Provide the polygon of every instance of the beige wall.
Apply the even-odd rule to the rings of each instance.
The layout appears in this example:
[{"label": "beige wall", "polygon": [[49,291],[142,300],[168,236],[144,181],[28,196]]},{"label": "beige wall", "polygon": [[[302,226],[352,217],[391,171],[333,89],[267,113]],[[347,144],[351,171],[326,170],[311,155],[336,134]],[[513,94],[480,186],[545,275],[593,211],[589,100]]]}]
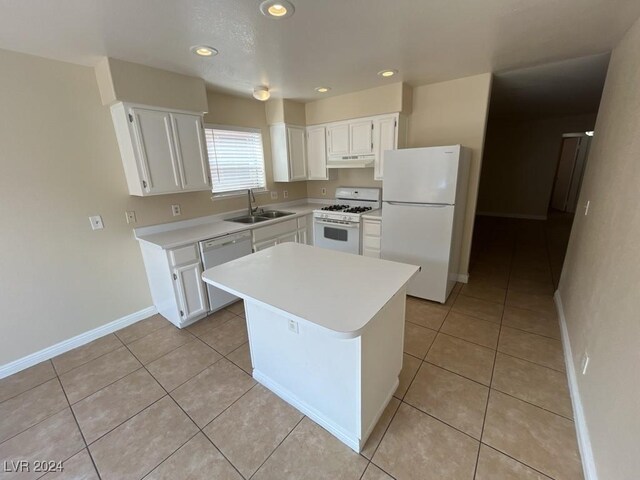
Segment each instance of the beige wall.
[{"label": "beige wall", "polygon": [[111,58],[105,58],[96,65],[95,72],[103,104],[110,105],[118,101],[132,102],[145,105],[198,112],[204,112],[208,110],[204,79],[184,75],[134,63],[127,62]]},{"label": "beige wall", "polygon": [[575,219],[559,289],[563,304],[573,356],[572,360],[578,373],[583,352],[590,354],[589,368],[586,375],[578,374],[578,386],[589,432],[599,479],[635,479],[640,471],[640,374],[640,299],[638,292],[640,285],[640,187],[640,59],[640,19],[629,31],[613,52],[609,68],[579,202],[591,201],[589,216],[579,215]]},{"label": "beige wall", "polygon": [[530,120],[522,119],[490,119],[487,128],[487,134],[478,201],[478,211],[483,213],[498,214],[511,214],[545,218],[547,213],[562,141],[562,134],[588,131],[594,129],[596,114]]},{"label": "beige wall", "polygon": [[369,116],[403,111],[411,97],[409,92],[412,88],[399,82],[378,87],[347,94],[325,98],[305,104],[306,116],[306,125],[312,125]]},{"label": "beige wall", "polygon": [[412,113],[409,118],[408,147],[416,147],[461,144],[472,149],[472,155],[466,216],[464,229],[460,272],[467,272],[472,238],[480,171],[482,162],[485,131],[492,76],[490,73],[450,81],[416,87],[413,90],[413,102]]},{"label": "beige wall", "polygon": [[[1,331],[11,333],[0,336],[0,365],[37,351],[152,305],[138,244],[133,235],[132,227],[187,219],[245,207],[245,197],[213,201],[209,192],[190,193],[142,198],[129,196],[109,108],[102,105],[94,69],[0,50],[0,111],[4,112],[0,132],[0,200],[1,248],[0,267],[4,273],[0,281]],[[264,133],[265,160],[269,187],[278,190],[280,202],[285,189],[292,200],[306,196],[306,183],[274,184],[271,180],[270,146],[263,103],[249,99],[209,93],[210,113],[204,119],[209,122],[262,128]],[[102,215],[106,229],[94,232],[90,228],[88,215]],[[124,210],[135,210],[138,221],[137,225],[126,225]],[[182,216],[173,217],[169,209],[174,202],[182,206]],[[272,202],[267,194],[258,196],[258,204]]]}]

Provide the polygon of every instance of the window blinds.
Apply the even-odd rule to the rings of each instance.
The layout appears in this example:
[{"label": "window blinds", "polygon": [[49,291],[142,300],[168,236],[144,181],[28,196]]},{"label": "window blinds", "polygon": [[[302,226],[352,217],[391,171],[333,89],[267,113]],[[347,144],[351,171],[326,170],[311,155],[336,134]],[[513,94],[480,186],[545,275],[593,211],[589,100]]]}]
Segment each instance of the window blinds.
[{"label": "window blinds", "polygon": [[212,128],[205,127],[205,136],[214,193],[219,193],[266,187],[262,138],[261,130],[252,129],[234,130],[220,127]]}]

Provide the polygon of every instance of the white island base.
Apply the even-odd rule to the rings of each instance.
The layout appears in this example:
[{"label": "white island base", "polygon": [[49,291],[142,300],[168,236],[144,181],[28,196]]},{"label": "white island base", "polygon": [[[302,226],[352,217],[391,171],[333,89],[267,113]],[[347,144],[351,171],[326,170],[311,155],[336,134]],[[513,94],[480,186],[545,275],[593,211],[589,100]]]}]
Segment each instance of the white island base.
[{"label": "white island base", "polygon": [[[395,391],[402,366],[406,285],[418,267],[294,244],[283,244],[205,271],[203,277],[205,281],[239,296],[244,299],[254,379],[259,382],[319,424],[355,451],[360,452]],[[333,283],[326,283],[327,275],[333,276]],[[367,281],[358,288],[359,280]]]}]

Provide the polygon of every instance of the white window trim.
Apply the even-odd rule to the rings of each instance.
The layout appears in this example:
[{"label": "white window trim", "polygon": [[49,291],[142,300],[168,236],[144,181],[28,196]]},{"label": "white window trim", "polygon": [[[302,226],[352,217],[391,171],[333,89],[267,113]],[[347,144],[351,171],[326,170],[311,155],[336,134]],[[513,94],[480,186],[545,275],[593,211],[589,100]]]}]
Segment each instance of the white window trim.
[{"label": "white window trim", "polygon": [[[260,133],[263,138],[263,133],[261,127],[249,127],[233,125],[207,123],[203,123],[203,128],[233,131],[240,131],[256,133]],[[216,201],[236,197],[246,196],[247,189],[239,190],[217,193],[212,191],[211,200]],[[260,189],[252,189],[254,194],[262,194],[269,193],[268,184],[268,180],[266,177],[266,165],[264,147],[264,141],[262,142],[263,156],[263,167],[265,171],[265,187]]]}]

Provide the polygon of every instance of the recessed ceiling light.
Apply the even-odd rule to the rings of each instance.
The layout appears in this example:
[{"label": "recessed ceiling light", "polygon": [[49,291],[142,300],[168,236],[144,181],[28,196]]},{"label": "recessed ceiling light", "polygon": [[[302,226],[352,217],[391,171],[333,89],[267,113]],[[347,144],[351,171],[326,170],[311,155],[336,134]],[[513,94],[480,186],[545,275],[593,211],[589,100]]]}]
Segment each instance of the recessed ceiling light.
[{"label": "recessed ceiling light", "polygon": [[378,72],[378,75],[382,77],[390,77],[398,73],[398,71],[394,69],[386,69],[388,70],[383,70]]},{"label": "recessed ceiling light", "polygon": [[332,89],[329,87],[317,87],[316,86],[315,91],[321,93],[325,93]]},{"label": "recessed ceiling light", "polygon": [[293,5],[289,1],[285,0],[264,0],[260,5],[260,9],[262,13],[266,16],[270,18],[279,19],[289,17],[294,13],[295,9]]},{"label": "recessed ceiling light", "polygon": [[209,57],[217,55],[219,53],[218,50],[212,47],[204,45],[197,45],[190,48],[191,52],[199,56],[205,57]]},{"label": "recessed ceiling light", "polygon": [[254,88],[253,95],[254,98],[261,101],[265,101],[269,99],[270,97],[270,93],[268,87],[264,86],[258,86]]}]

